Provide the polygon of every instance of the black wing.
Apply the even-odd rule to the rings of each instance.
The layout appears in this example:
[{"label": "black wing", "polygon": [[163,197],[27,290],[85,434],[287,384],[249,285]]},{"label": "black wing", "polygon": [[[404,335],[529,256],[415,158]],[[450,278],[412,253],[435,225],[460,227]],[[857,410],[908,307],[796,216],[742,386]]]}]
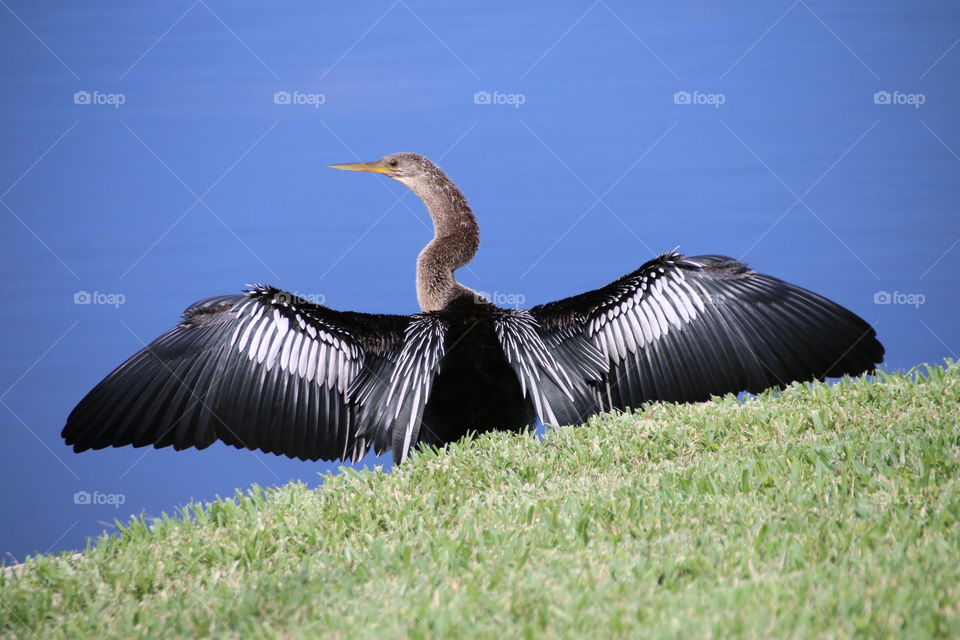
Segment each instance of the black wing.
[{"label": "black wing", "polygon": [[637,270],[598,290],[532,308],[529,313],[540,323],[540,332],[558,358],[576,359],[586,346],[600,352],[607,366],[593,403],[579,405],[582,420],[601,410],[633,408],[649,401],[703,401],[714,395],[743,391],[756,392],[795,381],[860,374],[871,371],[883,358],[884,350],[871,326],[853,313],[819,295],[767,275],[756,273],[740,262],[723,256],[684,256],[670,252],[650,261]]},{"label": "black wing", "polygon": [[[442,333],[435,320],[418,316],[377,315],[336,311],[270,287],[257,286],[243,295],[223,296],[200,301],[184,311],[183,321],[122,364],[93,389],[71,413],[61,435],[77,451],[127,445],[203,449],[218,439],[239,448],[257,449],[307,460],[359,459],[373,444],[379,453],[393,446],[393,426],[399,416],[419,415],[426,400],[423,389],[397,384],[412,370],[429,387],[439,354],[425,349],[443,349],[434,342],[423,345],[417,338],[423,330]],[[395,450],[395,458],[407,452]]]}]

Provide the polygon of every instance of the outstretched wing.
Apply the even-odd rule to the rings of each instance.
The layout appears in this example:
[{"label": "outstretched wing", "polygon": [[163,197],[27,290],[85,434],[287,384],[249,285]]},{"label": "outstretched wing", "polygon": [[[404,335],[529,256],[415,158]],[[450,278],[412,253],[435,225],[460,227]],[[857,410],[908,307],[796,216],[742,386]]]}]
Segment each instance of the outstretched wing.
[{"label": "outstretched wing", "polygon": [[[242,295],[222,296],[197,302],[184,312],[182,322],[123,363],[92,390],[71,413],[61,435],[77,451],[127,445],[203,449],[218,439],[239,448],[257,449],[307,460],[359,459],[373,444],[383,452],[398,411],[423,403],[409,388],[393,389],[414,317],[338,312],[271,287],[257,286]],[[375,411],[363,402],[387,394],[391,406]],[[409,362],[403,366],[416,368],[419,363]]]},{"label": "outstretched wing", "polygon": [[744,263],[722,256],[685,257],[671,252],[648,262],[639,269],[597,290],[530,309],[556,358],[575,358],[585,342],[600,352],[608,370],[597,387],[596,402],[578,405],[582,419],[603,410],[637,407],[648,401],[700,401],[730,392],[755,392],[796,381],[865,373],[882,361],[884,350],[871,326],[848,310],[816,294],[773,277],[753,272]]}]

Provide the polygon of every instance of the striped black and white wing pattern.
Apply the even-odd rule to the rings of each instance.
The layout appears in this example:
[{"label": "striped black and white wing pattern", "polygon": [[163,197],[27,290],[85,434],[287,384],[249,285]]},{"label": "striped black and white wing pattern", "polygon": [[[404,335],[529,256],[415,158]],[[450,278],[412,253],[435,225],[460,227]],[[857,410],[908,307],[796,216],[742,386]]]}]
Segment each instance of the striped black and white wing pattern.
[{"label": "striped black and white wing pattern", "polygon": [[[537,414],[545,424],[568,425],[583,423],[582,408],[594,402],[596,395],[595,388],[602,380],[607,367],[600,351],[584,340],[573,344],[573,349],[557,349],[558,337],[554,335],[541,336],[536,319],[528,311],[498,309],[494,322],[495,331],[508,362],[517,376],[525,397],[530,399]],[[575,336],[566,336],[566,340],[572,341]]]},{"label": "striped black and white wing pattern", "polygon": [[366,368],[356,382],[348,395],[356,400],[359,407],[358,434],[373,441],[378,452],[392,449],[395,462],[399,463],[407,458],[412,447],[417,444],[424,410],[444,352],[445,325],[437,314],[417,314],[410,317],[410,321],[405,328],[401,347],[396,357]]},{"label": "striped black and white wing pattern", "polygon": [[670,252],[650,261],[637,270],[598,290],[532,308],[529,314],[539,322],[539,331],[556,359],[577,357],[587,343],[600,353],[606,367],[599,384],[585,377],[596,390],[595,400],[578,406],[583,420],[598,411],[638,407],[648,401],[703,401],[714,395],[743,391],[756,392],[795,381],[860,374],[871,371],[883,359],[884,350],[871,326],[858,316],[826,298],[773,277],[754,272],[743,263],[727,257],[710,255],[689,257]]},{"label": "striped black and white wing pattern", "polygon": [[[400,362],[404,354],[425,359],[429,368],[439,357],[406,346],[417,317],[338,312],[271,287],[256,285],[244,294],[211,298],[193,304],[184,312],[182,322],[123,363],[92,390],[71,413],[61,435],[77,451],[127,445],[202,449],[219,440],[239,448],[255,449],[307,460],[359,459],[373,444],[379,452],[389,447],[394,418],[407,407],[423,403],[424,388],[394,388],[401,366],[419,371],[417,362]],[[363,403],[385,397],[393,404],[381,410]]]}]

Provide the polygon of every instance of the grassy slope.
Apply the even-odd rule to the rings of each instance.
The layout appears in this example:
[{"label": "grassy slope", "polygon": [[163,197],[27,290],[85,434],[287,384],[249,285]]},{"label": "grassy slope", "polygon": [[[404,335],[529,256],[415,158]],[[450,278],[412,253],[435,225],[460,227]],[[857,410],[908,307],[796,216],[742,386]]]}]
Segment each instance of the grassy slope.
[{"label": "grassy slope", "polygon": [[34,557],[14,576],[0,577],[0,634],[53,636],[216,635],[375,637],[673,636],[848,635],[960,636],[960,421],[960,365],[911,378],[896,375],[829,386],[795,385],[778,396],[767,394],[742,406],[730,397],[699,405],[662,405],[631,415],[601,416],[585,427],[556,430],[541,443],[530,437],[495,434],[436,453],[423,453],[393,474],[351,471],[327,478],[325,488],[313,491],[294,485],[185,510],[186,517],[132,523],[80,557]]}]

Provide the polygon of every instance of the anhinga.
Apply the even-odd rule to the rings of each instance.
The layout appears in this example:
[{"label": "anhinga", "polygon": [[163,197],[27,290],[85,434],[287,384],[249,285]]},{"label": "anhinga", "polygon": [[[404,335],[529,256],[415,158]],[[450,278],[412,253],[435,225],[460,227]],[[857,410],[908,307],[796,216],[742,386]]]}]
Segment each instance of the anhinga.
[{"label": "anhinga", "polygon": [[480,242],[477,222],[459,188],[430,160],[414,153],[397,153],[375,162],[331,165],[340,170],[379,172],[403,183],[426,204],[436,233],[418,257],[416,280],[420,313],[404,316],[338,311],[259,284],[242,294],[210,298],[188,306],[180,323],[122,364],[94,388],[71,413],[61,435],[78,451],[125,445],[204,449],[215,441],[309,460],[358,459],[373,446],[378,453],[390,450],[400,463],[419,442],[442,446],[471,432],[527,429],[539,420],[554,425],[579,424],[598,412],[636,407],[650,401],[701,401],[730,392],[755,392],[794,381],[863,374],[882,361],[884,350],[871,327],[854,313],[810,291],[753,271],[739,261],[718,255],[688,256],[667,252],[600,289],[525,310],[501,309],[455,280],[454,271],[472,260]]}]

